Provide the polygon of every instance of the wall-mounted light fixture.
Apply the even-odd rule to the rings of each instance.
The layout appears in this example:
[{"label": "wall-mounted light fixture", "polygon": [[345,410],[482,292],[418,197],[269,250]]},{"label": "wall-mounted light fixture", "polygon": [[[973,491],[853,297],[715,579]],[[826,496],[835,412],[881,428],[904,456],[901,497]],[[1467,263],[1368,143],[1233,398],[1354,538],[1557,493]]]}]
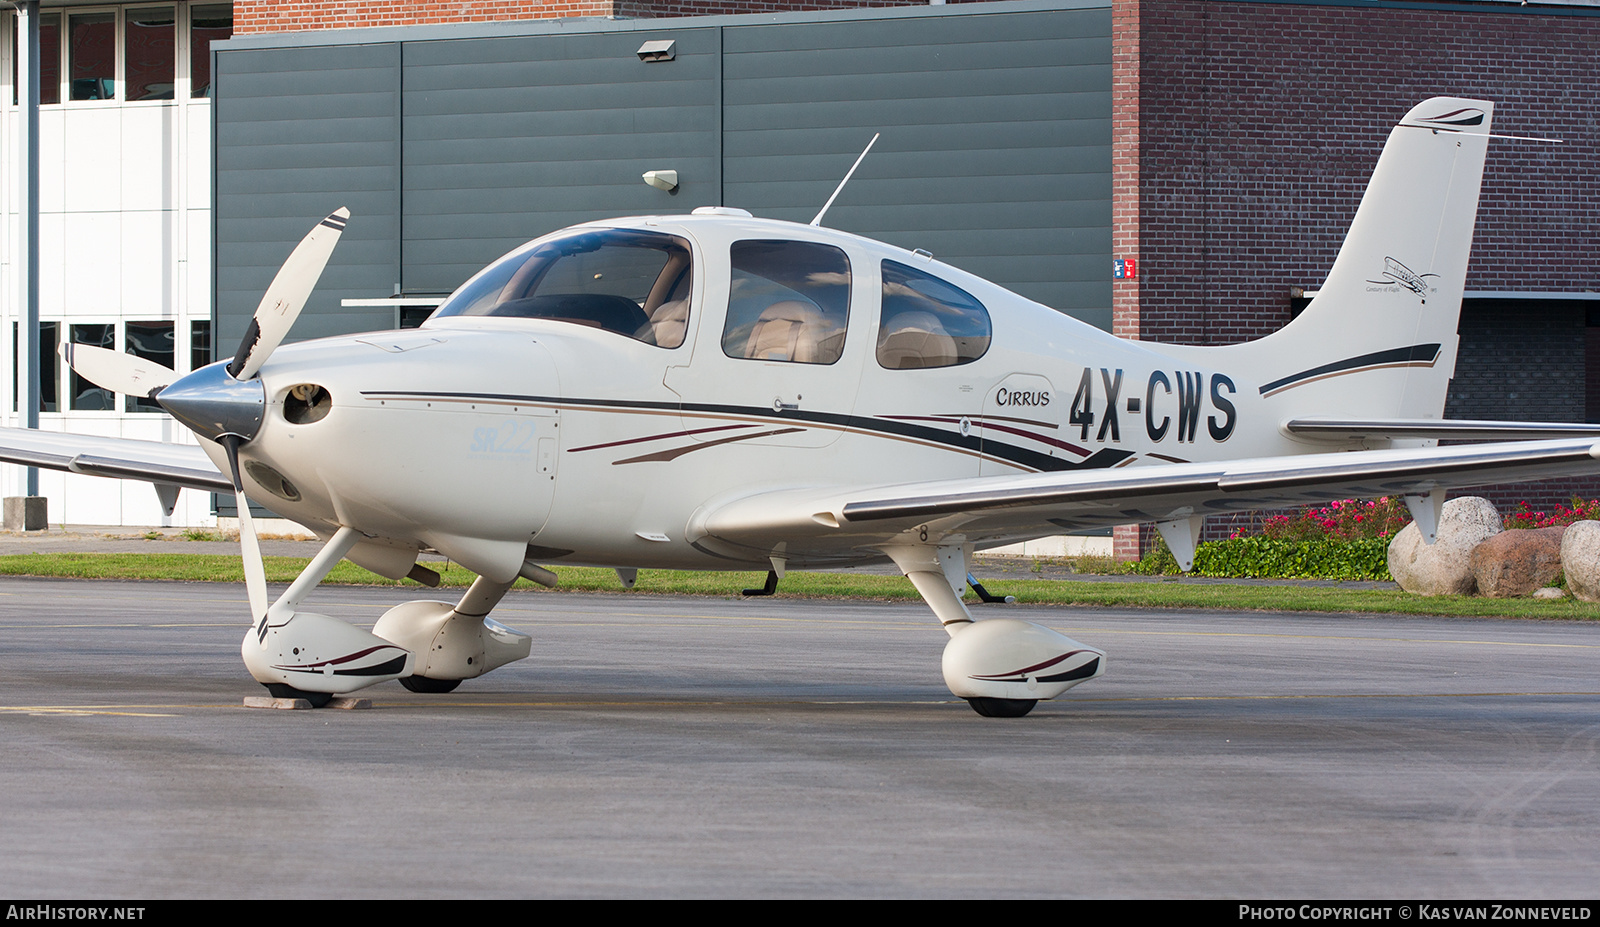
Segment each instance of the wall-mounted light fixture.
[{"label": "wall-mounted light fixture", "polygon": [[661,62],[670,61],[675,58],[675,40],[654,40],[645,42],[636,52],[640,60],[646,62]]},{"label": "wall-mounted light fixture", "polygon": [[669,193],[674,193],[678,187],[678,173],[674,170],[654,170],[643,173],[643,178],[646,183],[651,186]]}]

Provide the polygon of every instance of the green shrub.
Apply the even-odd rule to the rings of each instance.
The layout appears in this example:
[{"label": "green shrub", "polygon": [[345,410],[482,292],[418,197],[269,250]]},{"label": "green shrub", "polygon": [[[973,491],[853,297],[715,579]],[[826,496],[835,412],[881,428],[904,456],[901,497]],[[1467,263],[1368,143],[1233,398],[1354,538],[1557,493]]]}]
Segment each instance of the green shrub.
[{"label": "green shrub", "polygon": [[[1196,551],[1192,575],[1233,578],[1284,578],[1350,580],[1391,580],[1387,565],[1388,539],[1368,538],[1345,541],[1329,538],[1305,540],[1286,540],[1256,536],[1201,543]],[[1164,543],[1158,539],[1157,545],[1140,561],[1129,565],[1129,572],[1150,575],[1179,574],[1178,565]]]}]

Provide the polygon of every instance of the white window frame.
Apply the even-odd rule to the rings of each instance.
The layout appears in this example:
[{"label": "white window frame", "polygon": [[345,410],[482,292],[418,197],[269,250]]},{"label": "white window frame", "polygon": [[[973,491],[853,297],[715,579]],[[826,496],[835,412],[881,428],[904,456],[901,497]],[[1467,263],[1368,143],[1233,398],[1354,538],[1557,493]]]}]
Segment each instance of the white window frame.
[{"label": "white window frame", "polygon": [[[40,12],[60,16],[59,40],[57,46],[58,84],[57,89],[59,102],[43,106],[101,106],[109,104],[147,106],[157,106],[192,100],[192,23],[190,8],[193,2],[215,3],[227,0],[157,0],[153,2],[111,5],[53,7]],[[128,80],[126,47],[128,14],[140,9],[174,8],[174,99],[132,101],[127,99]],[[114,12],[116,38],[114,76],[116,91],[114,97],[104,100],[71,100],[69,33],[71,15]],[[0,18],[0,95],[3,99],[3,108],[11,108],[10,100],[15,91],[12,76],[15,66],[12,49],[16,41],[17,14],[13,12]],[[198,98],[202,102],[209,102],[209,98]]]}]

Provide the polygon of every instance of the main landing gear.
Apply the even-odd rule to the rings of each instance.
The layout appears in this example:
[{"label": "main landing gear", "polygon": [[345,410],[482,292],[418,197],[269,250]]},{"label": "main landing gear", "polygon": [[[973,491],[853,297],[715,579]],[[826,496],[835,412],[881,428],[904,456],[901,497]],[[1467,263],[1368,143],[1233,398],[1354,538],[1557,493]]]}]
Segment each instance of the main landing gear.
[{"label": "main landing gear", "polygon": [[969,578],[970,545],[909,543],[883,548],[885,552],[909,578],[951,636],[942,659],[944,678],[952,693],[966,700],[977,713],[985,717],[1017,718],[1027,715],[1039,701],[1054,698],[1073,686],[1104,673],[1105,653],[1039,625],[1013,618],[973,619],[961,598]]}]

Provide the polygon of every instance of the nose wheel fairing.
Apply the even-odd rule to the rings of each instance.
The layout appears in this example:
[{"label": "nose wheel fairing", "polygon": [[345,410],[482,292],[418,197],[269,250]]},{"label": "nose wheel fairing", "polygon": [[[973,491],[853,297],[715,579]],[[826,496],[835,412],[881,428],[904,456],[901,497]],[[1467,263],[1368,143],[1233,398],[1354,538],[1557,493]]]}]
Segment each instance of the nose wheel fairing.
[{"label": "nose wheel fairing", "polygon": [[242,642],[241,655],[253,678],[269,686],[285,685],[304,692],[335,694],[346,694],[374,684],[411,675],[415,660],[412,652],[332,617],[308,612],[297,612],[285,623],[251,628]]}]

